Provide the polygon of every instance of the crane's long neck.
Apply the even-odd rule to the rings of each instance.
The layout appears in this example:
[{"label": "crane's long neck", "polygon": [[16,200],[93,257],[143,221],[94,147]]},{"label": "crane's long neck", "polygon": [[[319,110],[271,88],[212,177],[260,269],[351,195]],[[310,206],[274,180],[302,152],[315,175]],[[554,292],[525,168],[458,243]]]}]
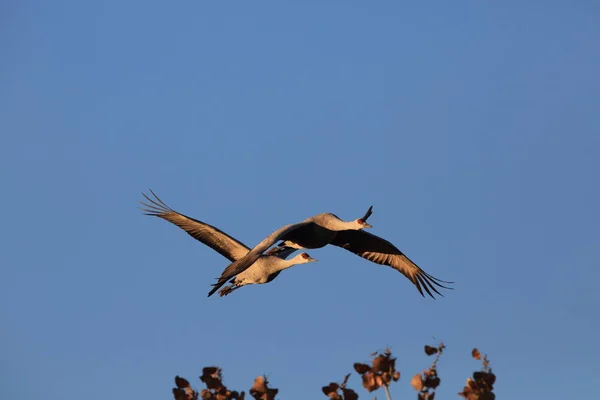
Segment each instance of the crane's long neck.
[{"label": "crane's long neck", "polygon": [[356,229],[355,226],[355,222],[353,221],[344,221],[339,219],[335,219],[330,221],[327,227],[331,230],[338,231],[349,230]]},{"label": "crane's long neck", "polygon": [[281,259],[277,257],[274,257],[273,261],[269,264],[269,273],[272,273],[287,269],[297,264],[296,260],[292,259]]},{"label": "crane's long neck", "polygon": [[333,214],[329,213],[324,213],[307,219],[310,220],[321,226],[322,226],[332,231],[338,231],[356,229],[355,225],[355,221],[346,221],[342,220],[338,217]]}]

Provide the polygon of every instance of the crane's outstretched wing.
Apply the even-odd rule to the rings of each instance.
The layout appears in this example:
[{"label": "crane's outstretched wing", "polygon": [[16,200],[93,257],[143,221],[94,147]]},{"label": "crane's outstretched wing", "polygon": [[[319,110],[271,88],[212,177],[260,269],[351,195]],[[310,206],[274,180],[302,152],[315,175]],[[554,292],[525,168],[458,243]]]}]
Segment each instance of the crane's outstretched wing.
[{"label": "crane's outstretched wing", "polygon": [[330,244],[343,248],[359,256],[377,264],[390,266],[405,275],[416,287],[423,297],[422,287],[433,298],[430,288],[439,295],[443,296],[433,285],[447,289],[453,289],[442,285],[440,282],[447,283],[453,283],[438,279],[428,274],[420,268],[403,253],[387,240],[372,234],[363,230],[348,230],[344,231],[340,231],[336,237]]},{"label": "crane's outstretched wing", "polygon": [[257,261],[262,254],[277,241],[285,239],[286,235],[299,229],[306,229],[316,225],[312,222],[303,221],[299,223],[287,225],[275,231],[257,245],[243,257],[233,262],[224,269],[218,281],[211,290],[208,295],[208,298],[213,294],[232,277],[244,271]]},{"label": "crane's outstretched wing", "polygon": [[279,247],[274,247],[265,252],[264,255],[270,256],[274,256],[278,257],[282,259],[286,259],[290,255],[299,249],[287,246],[281,246]]},{"label": "crane's outstretched wing", "polygon": [[242,243],[213,226],[179,213],[175,211],[168,206],[151,190],[150,191],[155,198],[154,200],[144,193],[141,194],[151,203],[149,204],[140,201],[146,208],[141,208],[147,215],[159,217],[176,225],[182,229],[194,238],[215,250],[231,261],[237,260],[247,255],[250,249]]}]

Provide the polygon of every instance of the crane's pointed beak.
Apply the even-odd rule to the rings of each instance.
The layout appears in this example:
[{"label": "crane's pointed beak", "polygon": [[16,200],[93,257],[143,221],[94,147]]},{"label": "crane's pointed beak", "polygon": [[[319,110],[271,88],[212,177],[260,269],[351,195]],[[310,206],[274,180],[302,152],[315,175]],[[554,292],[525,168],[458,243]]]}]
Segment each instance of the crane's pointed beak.
[{"label": "crane's pointed beak", "polygon": [[308,262],[317,262],[318,260],[314,258],[310,257],[309,256]]},{"label": "crane's pointed beak", "polygon": [[363,225],[363,229],[369,228],[373,228],[373,226],[368,223],[365,222]]}]

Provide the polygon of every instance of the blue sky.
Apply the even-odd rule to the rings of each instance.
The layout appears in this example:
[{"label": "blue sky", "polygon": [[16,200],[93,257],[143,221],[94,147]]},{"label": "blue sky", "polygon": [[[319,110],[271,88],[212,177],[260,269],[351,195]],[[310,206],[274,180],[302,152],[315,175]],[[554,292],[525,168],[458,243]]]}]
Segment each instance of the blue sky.
[{"label": "blue sky", "polygon": [[[232,2],[202,1],[87,2],[58,0],[3,3],[0,30],[0,106],[2,205],[0,268],[0,398],[58,399],[169,398],[174,375],[186,376],[198,388],[202,366],[217,364],[224,368],[226,385],[246,391],[256,376],[266,372],[284,399],[324,398],[319,387],[344,376],[356,361],[368,361],[371,352],[391,345],[403,377],[391,390],[395,399],[414,398],[409,377],[430,365],[421,346],[445,341],[448,350],[440,362],[440,398],[454,398],[478,363],[469,358],[473,346],[489,354],[498,377],[496,393],[503,399],[566,399],[575,391],[592,391],[599,365],[594,349],[600,329],[598,284],[600,99],[600,5],[591,1],[421,2],[298,1]],[[268,285],[246,287],[225,298],[205,296],[227,260],[165,221],[144,216],[136,207],[149,187],[174,209],[215,225],[251,246],[278,227],[327,210],[352,220],[374,204],[372,232],[390,240],[430,274],[454,282],[456,289],[437,301],[422,297],[404,276],[333,247],[309,251],[320,262],[293,268]],[[357,375],[349,382],[366,399]]]}]

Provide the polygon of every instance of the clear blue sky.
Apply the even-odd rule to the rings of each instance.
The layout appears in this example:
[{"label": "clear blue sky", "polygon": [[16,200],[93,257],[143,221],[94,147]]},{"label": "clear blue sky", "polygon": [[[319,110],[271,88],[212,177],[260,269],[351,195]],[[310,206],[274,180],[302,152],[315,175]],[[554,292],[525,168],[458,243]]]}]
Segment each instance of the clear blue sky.
[{"label": "clear blue sky", "polygon": [[[600,6],[594,1],[264,1],[90,2],[58,1],[9,2],[1,6],[0,166],[3,219],[0,225],[0,398],[63,400],[80,399],[169,399],[174,375],[186,376],[198,387],[202,366],[216,364],[224,368],[226,385],[246,391],[256,376],[266,372],[284,399],[324,398],[319,388],[351,371],[354,361],[367,361],[370,353],[389,345],[397,356],[403,379],[391,389],[395,399],[415,398],[409,378],[430,364],[421,347],[443,341],[449,346],[440,364],[440,399],[453,399],[477,364],[469,355],[474,345],[489,354],[498,377],[499,398],[563,400],[595,388],[599,363],[595,348],[600,329],[598,282],[600,134]],[[392,241],[431,275],[456,282],[454,291],[437,300],[422,298],[404,276],[333,247],[308,252],[320,262],[287,270],[272,284],[244,288],[226,298],[205,296],[228,261],[166,221],[144,216],[136,207],[149,187],[178,211],[215,225],[251,246],[278,227],[327,210],[352,220],[374,204],[373,232]],[[350,382],[366,398],[358,379],[355,373]]]}]

